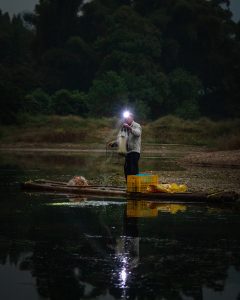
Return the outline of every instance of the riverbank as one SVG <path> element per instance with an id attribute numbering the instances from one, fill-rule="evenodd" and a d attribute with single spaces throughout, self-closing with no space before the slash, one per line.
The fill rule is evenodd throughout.
<path id="1" fill-rule="evenodd" d="M 231 151 L 214 151 L 210 152 L 208 151 L 193 153 L 189 155 L 184 157 L 181 161 L 183 164 L 186 164 L 204 166 L 208 166 L 229 167 L 235 167 L 240 168 L 240 150 Z"/>
<path id="2" fill-rule="evenodd" d="M 100 149 L 105 148 L 107 142 L 115 139 L 120 125 L 119 121 L 115 118 L 89 119 L 73 116 L 34 116 L 36 117 L 25 116 L 19 124 L 10 126 L 0 126 L 0 140 L 1 148 L 24 148 L 28 147 L 33 148 L 69 148 Z M 240 119 L 215 122 L 211 120 L 204 118 L 192 121 L 186 120 L 171 116 L 166 116 L 152 122 L 141 122 L 143 130 L 143 142 L 146 144 L 175 144 L 188 145 L 205 146 L 213 150 L 233 150 L 240 149 L 240 138 L 238 132 L 238 128 L 240 128 Z"/>

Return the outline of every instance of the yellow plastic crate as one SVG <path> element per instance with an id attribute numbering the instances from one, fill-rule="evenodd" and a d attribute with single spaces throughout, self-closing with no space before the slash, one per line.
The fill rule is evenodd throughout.
<path id="1" fill-rule="evenodd" d="M 140 192 L 142 193 L 147 192 L 147 187 L 150 185 L 154 184 L 158 184 L 158 175 L 148 174 L 139 174 L 137 175 L 129 175 L 127 178 L 127 192 Z"/>

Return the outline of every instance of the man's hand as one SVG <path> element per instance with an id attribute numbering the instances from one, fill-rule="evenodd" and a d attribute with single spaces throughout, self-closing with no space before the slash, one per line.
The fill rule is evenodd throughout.
<path id="1" fill-rule="evenodd" d="M 113 148 L 111 147 L 116 147 L 117 145 L 116 141 L 112 141 L 108 143 L 108 147 Z"/>
<path id="2" fill-rule="evenodd" d="M 123 126 L 124 127 L 131 130 L 131 126 L 130 126 L 126 123 L 124 123 Z"/>

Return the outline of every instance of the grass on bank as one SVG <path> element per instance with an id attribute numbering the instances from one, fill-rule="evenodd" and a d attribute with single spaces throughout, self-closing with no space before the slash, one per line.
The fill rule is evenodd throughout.
<path id="1" fill-rule="evenodd" d="M 190 144 L 193 145 L 203 145 L 216 148 L 220 150 L 225 150 L 240 149 L 240 134 L 239 136 L 240 121 L 239 119 L 231 120 L 217 121 L 213 121 L 207 118 L 201 118 L 197 120 L 185 120 L 172 116 L 166 116 L 148 124 L 146 127 L 146 134 L 149 138 L 148 137 L 149 142 L 162 143 Z"/>
<path id="2" fill-rule="evenodd" d="M 103 118 L 99 119 L 87 119 L 71 115 L 69 116 L 29 116 L 27 119 L 25 115 L 24 121 L 17 126 L 0 126 L 0 139 L 2 143 L 12 143 L 43 144 L 55 144 L 68 143 L 72 144 L 91 143 L 100 143 L 102 144 L 106 142 L 109 134 L 115 135 L 114 134 L 116 120 Z"/>
<path id="3" fill-rule="evenodd" d="M 90 144 L 92 143 L 102 145 L 115 138 L 117 132 L 120 124 L 116 118 L 87 119 L 75 116 L 24 116 L 19 125 L 11 126 L 0 126 L 0 138 L 1 144 L 71 144 Z M 240 149 L 240 137 L 239 133 L 240 123 L 240 119 L 219 121 L 213 121 L 206 118 L 202 118 L 198 120 L 185 120 L 172 116 L 166 116 L 152 122 L 146 122 L 142 124 L 143 130 L 143 143 L 177 144 L 204 145 L 221 150 L 225 150 Z"/>

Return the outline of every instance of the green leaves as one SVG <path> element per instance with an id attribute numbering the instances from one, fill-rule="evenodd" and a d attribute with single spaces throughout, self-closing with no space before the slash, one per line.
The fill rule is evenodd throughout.
<path id="1" fill-rule="evenodd" d="M 113 116 L 121 106 L 127 103 L 127 88 L 124 79 L 116 73 L 112 71 L 109 71 L 101 76 L 100 78 L 93 81 L 93 84 L 89 92 L 89 102 L 90 114 L 94 116 Z"/>
<path id="2" fill-rule="evenodd" d="M 100 68 L 101 72 L 104 72 L 110 70 L 114 70 L 118 72 L 126 71 L 137 74 L 142 75 L 145 73 L 150 73 L 161 56 L 161 40 L 160 33 L 154 25 L 146 19 L 142 17 L 131 8 L 126 6 L 121 6 L 111 17 L 111 25 L 108 30 L 107 35 L 98 39 L 96 44 L 97 50 L 103 58 Z"/>
<path id="3" fill-rule="evenodd" d="M 80 92 L 76 91 L 71 92 L 67 90 L 58 90 L 52 97 L 52 108 L 55 114 L 62 115 L 70 115 L 68 114 L 76 115 L 87 116 L 86 115 L 88 111 L 87 102 L 87 98 L 85 94 Z"/>
<path id="4" fill-rule="evenodd" d="M 167 110 L 169 113 L 174 111 L 177 116 L 187 119 L 192 119 L 196 118 L 200 116 L 199 105 L 199 100 L 202 88 L 201 83 L 198 78 L 181 69 L 177 69 L 170 74 L 169 75 L 169 84 L 170 94 L 168 99 L 166 103 Z"/>
<path id="5" fill-rule="evenodd" d="M 68 115 L 72 115 L 87 116 L 88 112 L 88 100 L 86 94 L 78 91 L 70 91 L 62 89 L 55 92 L 54 94 L 50 95 L 41 89 L 36 89 L 25 97 L 24 108 L 23 112 L 30 114 L 39 114 L 46 115 L 50 114 L 63 115 L 61 116 Z"/>
<path id="6" fill-rule="evenodd" d="M 24 112 L 32 114 L 49 114 L 53 113 L 53 111 L 51 105 L 51 97 L 41 89 L 40 88 L 35 90 L 30 94 L 26 95 L 24 103 Z"/>
<path id="7" fill-rule="evenodd" d="M 20 16 L 15 16 L 11 19 L 8 14 L 0 13 L 0 63 L 1 95 L 4 99 L 1 105 L 2 117 L 10 116 L 6 122 L 11 122 L 19 111 L 65 114 L 75 114 L 97 116 L 111 116 L 118 112 L 122 106 L 127 105 L 143 118 L 150 118 L 154 119 L 167 114 L 173 114 L 186 118 L 197 118 L 200 114 L 215 117 L 240 117 L 239 105 L 240 49 L 240 25 L 233 22 L 228 8 L 229 0 L 133 0 L 94 0 L 90 1 L 76 0 L 63 1 L 57 0 L 40 0 L 33 14 L 25 14 L 24 22 Z"/>

